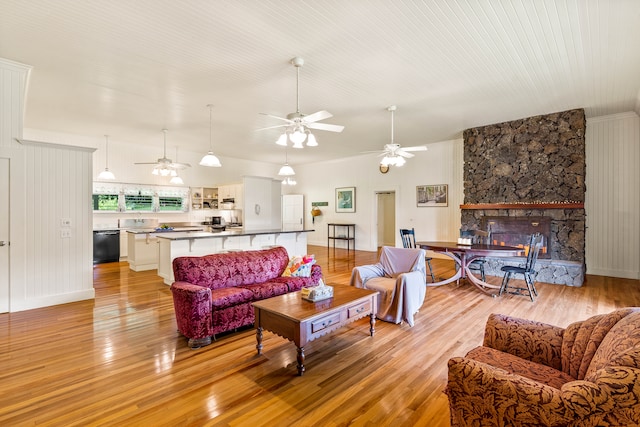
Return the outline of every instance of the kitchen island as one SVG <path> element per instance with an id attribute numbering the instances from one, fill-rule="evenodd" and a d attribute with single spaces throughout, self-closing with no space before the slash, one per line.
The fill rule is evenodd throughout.
<path id="1" fill-rule="evenodd" d="M 151 228 L 136 228 L 127 230 L 127 259 L 130 269 L 137 272 L 140 271 L 158 269 L 158 240 L 156 236 L 176 233 L 187 234 L 194 232 L 198 232 L 203 230 L 203 226 L 188 226 L 186 227 L 173 227 L 169 229 Z"/>
<path id="2" fill-rule="evenodd" d="M 180 256 L 199 256 L 230 251 L 256 250 L 276 246 L 284 246 L 290 256 L 307 254 L 307 237 L 306 233 L 314 230 L 285 230 L 279 229 L 251 230 L 238 229 L 218 232 L 183 232 L 161 233 L 157 234 L 159 254 L 158 263 L 158 275 L 163 278 L 165 284 L 170 285 L 174 280 L 172 265 L 173 259 Z"/>

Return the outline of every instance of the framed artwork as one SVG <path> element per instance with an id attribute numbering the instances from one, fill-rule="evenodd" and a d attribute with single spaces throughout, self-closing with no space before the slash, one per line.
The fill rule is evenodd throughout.
<path id="1" fill-rule="evenodd" d="M 448 206 L 448 184 L 441 184 L 439 185 L 425 185 L 416 187 L 416 193 L 417 207 Z"/>
<path id="2" fill-rule="evenodd" d="M 343 212 L 355 212 L 355 187 L 343 187 L 341 188 L 336 188 L 336 212 L 340 213 Z"/>

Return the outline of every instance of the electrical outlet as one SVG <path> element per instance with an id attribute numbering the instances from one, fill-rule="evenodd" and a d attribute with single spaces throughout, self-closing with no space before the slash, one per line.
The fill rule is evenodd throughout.
<path id="1" fill-rule="evenodd" d="M 62 229 L 61 232 L 61 238 L 71 238 L 71 230 L 69 229 Z"/>
<path id="2" fill-rule="evenodd" d="M 61 221 L 61 226 L 64 227 L 71 227 L 71 219 L 69 218 L 62 218 Z"/>

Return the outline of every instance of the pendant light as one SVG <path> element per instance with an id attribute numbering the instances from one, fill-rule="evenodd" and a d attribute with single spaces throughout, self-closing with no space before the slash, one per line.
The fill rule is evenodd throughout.
<path id="1" fill-rule="evenodd" d="M 288 158 L 286 148 L 285 150 L 285 163 L 280 169 L 278 173 L 279 176 L 291 176 L 295 175 L 295 171 L 293 169 L 288 163 Z"/>
<path id="2" fill-rule="evenodd" d="M 184 183 L 183 179 L 179 176 L 176 170 L 173 170 L 171 174 L 171 178 L 169 182 L 172 184 L 179 185 L 183 185 Z M 176 163 L 178 160 L 178 148 L 176 145 Z"/>
<path id="3" fill-rule="evenodd" d="M 213 105 L 208 103 L 207 107 L 209 107 L 210 113 L 210 134 L 209 138 L 210 142 L 209 152 L 202 158 L 199 164 L 203 166 L 212 167 L 222 167 L 220 160 L 213 154 L 212 147 L 212 109 Z"/>
<path id="4" fill-rule="evenodd" d="M 110 171 L 109 172 L 108 163 L 108 140 L 109 136 L 108 135 L 104 135 L 106 140 L 105 149 L 106 147 L 105 164 L 105 169 L 98 175 L 98 179 L 103 180 L 114 180 L 115 178 L 114 174 Z"/>

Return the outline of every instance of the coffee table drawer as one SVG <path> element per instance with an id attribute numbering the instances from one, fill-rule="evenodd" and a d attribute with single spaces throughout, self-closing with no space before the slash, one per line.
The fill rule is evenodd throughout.
<path id="1" fill-rule="evenodd" d="M 361 303 L 348 308 L 347 314 L 349 319 L 350 318 L 362 316 L 365 313 L 371 313 L 371 300 L 368 300 Z"/>
<path id="2" fill-rule="evenodd" d="M 311 323 L 311 333 L 313 334 L 334 325 L 341 323 L 341 317 L 340 312 L 334 313 L 316 320 Z"/>

